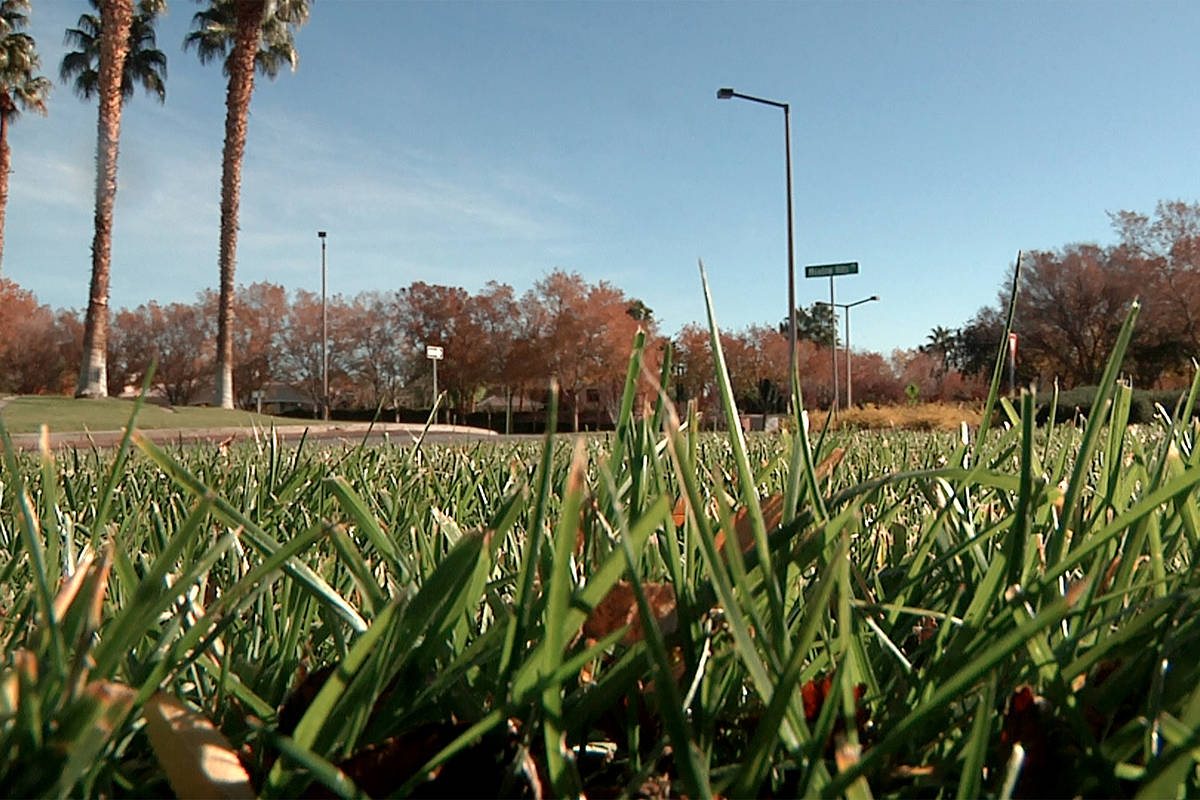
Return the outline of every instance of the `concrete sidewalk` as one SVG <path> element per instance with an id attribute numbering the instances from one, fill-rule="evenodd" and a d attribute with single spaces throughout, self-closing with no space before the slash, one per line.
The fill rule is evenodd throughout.
<path id="1" fill-rule="evenodd" d="M 325 442 L 359 443 L 366 435 L 377 440 L 387 436 L 401 442 L 411 442 L 421 435 L 424 425 L 404 423 L 315 422 L 310 423 L 275 427 L 273 433 L 281 441 L 297 441 L 303 438 Z M 269 439 L 272 428 L 223 427 L 196 429 L 138 429 L 144 437 L 157 444 L 173 444 L 220 443 Z M 49 444 L 52 449 L 89 448 L 93 446 L 106 448 L 119 446 L 124 430 L 99 431 L 51 432 Z M 475 439 L 500 436 L 492 430 L 456 425 L 436 424 L 430 426 L 426 438 L 432 440 Z M 40 434 L 36 433 L 11 434 L 11 438 L 17 450 L 33 450 L 38 448 Z"/>

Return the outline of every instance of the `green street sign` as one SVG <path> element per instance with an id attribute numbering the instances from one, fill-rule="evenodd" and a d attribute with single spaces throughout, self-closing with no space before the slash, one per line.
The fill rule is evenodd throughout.
<path id="1" fill-rule="evenodd" d="M 845 263 L 805 266 L 805 278 L 811 278 L 826 277 L 858 273 L 858 262 L 845 262 Z"/>

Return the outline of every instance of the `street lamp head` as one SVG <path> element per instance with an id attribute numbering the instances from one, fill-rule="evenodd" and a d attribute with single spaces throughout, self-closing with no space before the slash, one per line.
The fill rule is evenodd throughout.
<path id="1" fill-rule="evenodd" d="M 720 88 L 717 92 L 717 99 L 731 99 L 734 95 L 734 90 L 731 88 Z"/>
<path id="2" fill-rule="evenodd" d="M 317 233 L 318 237 L 322 239 L 326 238 L 326 231 L 318 231 Z"/>
<path id="3" fill-rule="evenodd" d="M 869 298 L 870 301 L 879 301 L 880 297 L 878 295 L 874 295 Z"/>

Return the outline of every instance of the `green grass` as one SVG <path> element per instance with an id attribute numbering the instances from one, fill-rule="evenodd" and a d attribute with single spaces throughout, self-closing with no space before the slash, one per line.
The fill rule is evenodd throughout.
<path id="1" fill-rule="evenodd" d="M 778 436 L 701 435 L 663 399 L 643 419 L 632 414 L 644 340 L 635 341 L 618 428 L 611 436 L 527 444 L 282 448 L 268 436 L 229 448 L 162 448 L 135 436 L 131 450 L 24 453 L 0 446 L 0 779 L 10 795 L 111 797 L 217 793 L 202 759 L 223 753 L 236 764 L 232 794 L 268 796 L 629 796 L 664 791 L 691 796 L 1197 796 L 1200 792 L 1200 428 L 1191 415 L 1200 379 L 1178 417 L 1127 427 L 1132 391 L 1116 378 L 1137 309 L 1126 319 L 1094 412 L 1083 426 L 1034 427 L 1035 398 L 994 399 L 1001 420 L 983 440 L 945 432 L 796 431 Z M 729 420 L 737 420 L 720 357 L 715 369 Z M 657 381 L 669 384 L 669 357 Z"/>
<path id="2" fill-rule="evenodd" d="M 129 418 L 134 401 L 114 398 L 80 399 L 57 396 L 17 396 L 4 400 L 2 411 L 9 433 L 29 433 L 38 431 L 41 424 L 47 424 L 54 433 L 84 431 L 108 431 L 121 429 Z M 146 403 L 137 417 L 138 428 L 147 429 L 176 428 L 182 429 L 255 426 L 263 427 L 304 424 L 305 420 L 255 414 L 251 412 L 202 407 L 163 407 Z"/>

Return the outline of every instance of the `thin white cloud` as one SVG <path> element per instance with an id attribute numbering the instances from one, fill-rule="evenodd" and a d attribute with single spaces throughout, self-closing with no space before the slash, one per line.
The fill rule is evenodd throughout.
<path id="1" fill-rule="evenodd" d="M 64 158 L 59 154 L 47 152 L 43 153 L 22 153 L 14 159 L 14 167 L 10 179 L 10 204 L 33 204 L 55 208 L 92 210 L 95 171 L 75 158 Z"/>
<path id="2" fill-rule="evenodd" d="M 391 148 L 382 140 L 321 128 L 302 118 L 273 111 L 254 116 L 247 151 L 243 190 L 252 214 L 286 214 L 308 219 L 335 217 L 378 218 L 388 227 L 418 238 L 462 241 L 488 239 L 547 243 L 571 234 L 571 219 L 585 204 L 580 197 L 537 176 L 510 169 L 481 168 L 461 161 L 449 165 L 411 148 Z"/>

